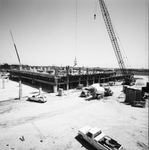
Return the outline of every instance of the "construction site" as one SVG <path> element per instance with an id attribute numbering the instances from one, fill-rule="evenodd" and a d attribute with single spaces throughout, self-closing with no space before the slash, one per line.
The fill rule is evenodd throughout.
<path id="1" fill-rule="evenodd" d="M 95 0 L 95 9 L 99 7 L 103 22 L 108 35 L 107 37 L 114 51 L 119 68 L 100 67 L 79 67 L 76 54 L 73 65 L 60 66 L 47 64 L 47 66 L 41 65 L 23 65 L 22 58 L 14 36 L 10 29 L 10 36 L 18 63 L 17 65 L 10 65 L 8 64 L 0 65 L 0 150 L 97 150 L 148 150 L 149 146 L 148 139 L 148 114 L 149 92 L 149 69 L 135 69 L 127 67 L 126 61 L 124 58 L 120 44 L 119 38 L 113 25 L 111 17 L 107 7 L 107 2 L 104 0 Z M 77 50 L 78 29 L 75 26 L 75 50 Z M 75 0 L 75 12 L 77 17 L 79 1 L 79 0 Z M 97 9 L 93 14 L 93 20 L 97 20 Z M 111 143 L 109 144 L 103 140 L 107 138 Z M 77 26 L 78 21 L 76 16 L 76 26 Z"/>

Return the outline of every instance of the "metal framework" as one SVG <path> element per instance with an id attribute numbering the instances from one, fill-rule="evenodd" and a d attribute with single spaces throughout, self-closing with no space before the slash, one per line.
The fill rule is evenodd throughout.
<path id="1" fill-rule="evenodd" d="M 121 70 L 122 74 L 126 75 L 127 74 L 125 65 L 120 49 L 117 39 L 116 34 L 115 36 L 114 28 L 113 28 L 110 16 L 106 6 L 104 2 L 104 0 L 99 0 L 99 5 L 100 3 L 101 10 L 105 24 L 110 38 L 114 51 L 116 55 L 116 57 L 118 61 L 119 66 Z"/>

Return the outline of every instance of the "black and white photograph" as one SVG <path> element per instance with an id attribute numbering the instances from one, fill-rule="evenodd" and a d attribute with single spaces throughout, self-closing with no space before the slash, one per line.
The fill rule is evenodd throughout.
<path id="1" fill-rule="evenodd" d="M 0 150 L 149 150 L 149 144 L 148 123 L 149 97 L 149 0 L 0 0 Z"/>

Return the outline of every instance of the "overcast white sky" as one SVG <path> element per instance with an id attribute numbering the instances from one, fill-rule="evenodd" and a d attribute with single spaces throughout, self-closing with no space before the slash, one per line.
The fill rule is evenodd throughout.
<path id="1" fill-rule="evenodd" d="M 35 65 L 68 65 L 72 66 L 76 55 L 78 63 L 78 66 L 93 67 L 118 67 L 118 63 L 103 20 L 98 0 L 0 0 L 0 63 L 18 63 L 17 57 L 15 52 L 9 30 L 11 30 L 21 59 L 22 64 Z M 132 68 L 148 68 L 148 61 L 149 57 L 148 48 L 148 0 L 105 0 L 113 23 L 122 45 L 121 50 L 124 50 L 130 64 Z M 94 20 L 94 11 L 97 15 L 96 20 Z M 76 1 L 77 3 L 77 10 L 76 7 Z"/>

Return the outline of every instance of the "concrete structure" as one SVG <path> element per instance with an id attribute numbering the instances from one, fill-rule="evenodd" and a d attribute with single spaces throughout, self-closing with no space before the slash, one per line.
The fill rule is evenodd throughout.
<path id="1" fill-rule="evenodd" d="M 21 80 L 21 81 L 27 83 L 31 85 L 36 85 L 34 86 L 46 88 L 49 92 L 56 92 L 61 88 L 65 90 L 67 90 L 72 89 L 78 87 L 79 84 L 81 84 L 84 86 L 88 86 L 94 83 L 103 83 L 111 81 L 119 80 L 124 78 L 124 76 L 120 75 L 118 77 L 114 71 L 102 71 L 99 73 L 96 72 L 98 71 L 94 69 L 91 74 L 91 70 L 89 75 L 88 73 L 89 71 L 89 69 L 87 67 L 86 74 L 81 74 L 81 70 L 79 69 L 78 68 L 79 74 L 74 75 L 70 74 L 69 67 L 65 70 L 63 70 L 67 73 L 59 73 L 61 72 L 57 69 L 55 69 L 55 75 L 46 73 L 36 72 L 24 70 L 24 71 L 15 70 L 11 70 L 10 73 L 10 79 L 18 81 L 18 79 L 20 74 Z"/>

